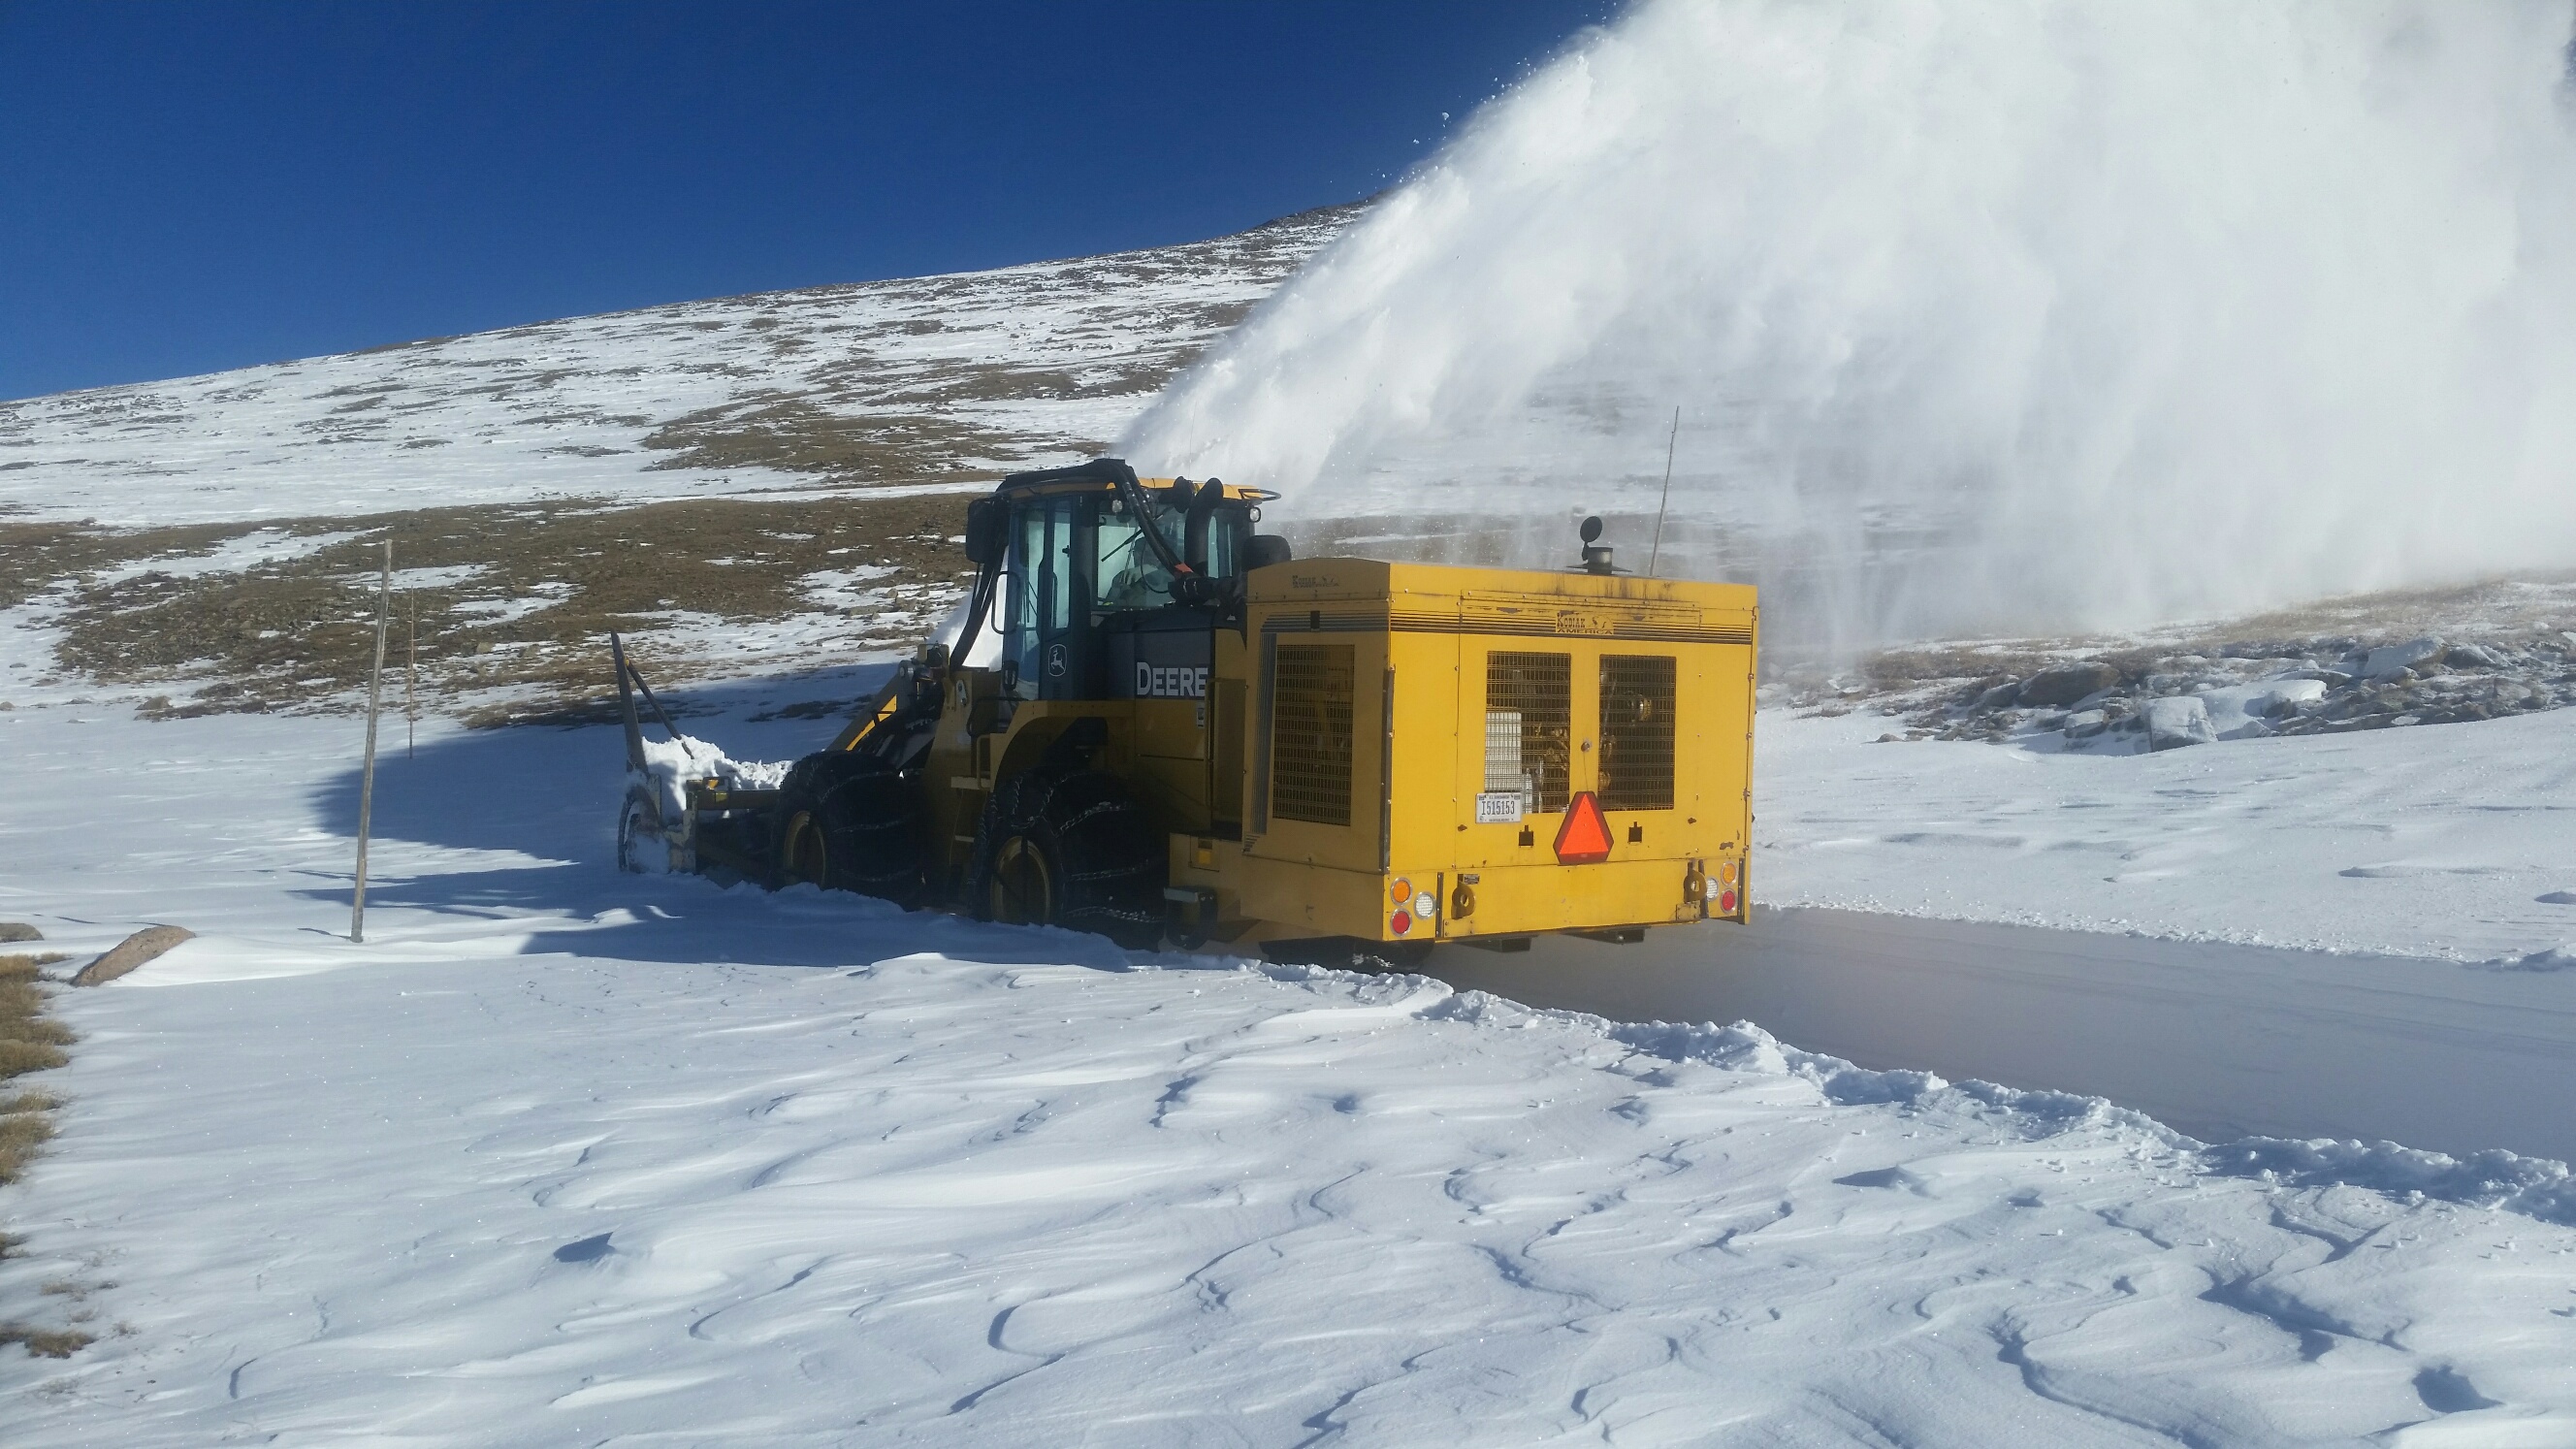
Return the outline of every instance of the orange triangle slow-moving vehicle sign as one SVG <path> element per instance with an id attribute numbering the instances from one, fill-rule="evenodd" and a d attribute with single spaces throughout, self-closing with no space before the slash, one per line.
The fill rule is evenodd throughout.
<path id="1" fill-rule="evenodd" d="M 1611 833 L 1593 791 L 1582 791 L 1574 795 L 1554 841 L 1554 851 L 1561 864 L 1586 864 L 1606 861 L 1612 849 Z"/>

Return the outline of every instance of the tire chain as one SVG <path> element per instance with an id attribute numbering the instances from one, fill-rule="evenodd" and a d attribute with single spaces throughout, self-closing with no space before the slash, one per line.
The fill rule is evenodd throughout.
<path id="1" fill-rule="evenodd" d="M 987 901 L 989 877 L 1002 840 L 1036 825 L 1063 786 L 1091 771 L 1061 774 L 1051 770 L 1031 770 L 1006 780 L 988 802 L 979 828 L 975 854 L 965 880 L 965 907 L 975 919 L 990 920 Z M 1119 906 L 1108 902 L 1093 902 L 1061 909 L 1059 923 L 1071 927 L 1078 921 L 1097 920 L 1136 926 L 1157 925 L 1164 919 L 1161 910 Z M 1056 829 L 1059 844 L 1078 827 L 1102 816 L 1132 815 L 1138 812 L 1132 799 L 1105 799 L 1086 806 Z M 1149 862 L 1101 870 L 1063 873 L 1067 885 L 1147 876 L 1153 870 Z"/>

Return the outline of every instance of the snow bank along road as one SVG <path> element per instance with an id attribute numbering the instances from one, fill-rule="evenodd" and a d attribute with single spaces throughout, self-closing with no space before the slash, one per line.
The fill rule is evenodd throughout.
<path id="1" fill-rule="evenodd" d="M 0 828 L 0 910 L 78 951 L 163 919 L 203 934 L 125 981 L 61 1000 L 85 1041 L 61 1078 L 66 1135 L 0 1206 L 29 1248 L 0 1268 L 0 1306 L 15 1316 L 87 1312 L 102 1341 L 66 1364 L 0 1356 L 11 1444 L 694 1442 L 767 1443 L 2277 1443 L 2558 1444 L 2576 1434 L 2576 1192 L 2552 1164 L 2277 1142 L 2208 1149 L 2107 1102 L 1857 1069 L 1737 1028 L 1630 1027 L 1532 1011 L 1434 982 L 1124 958 L 1096 940 L 899 915 L 862 900 L 617 876 L 604 846 L 617 754 L 609 730 L 431 732 L 418 760 L 384 762 L 369 946 L 345 944 L 349 720 L 228 716 L 145 724 L 116 711 L 59 702 L 0 715 L 16 793 Z M 707 732 L 756 756 L 805 748 L 814 722 L 744 720 L 783 701 L 749 688 Z"/>

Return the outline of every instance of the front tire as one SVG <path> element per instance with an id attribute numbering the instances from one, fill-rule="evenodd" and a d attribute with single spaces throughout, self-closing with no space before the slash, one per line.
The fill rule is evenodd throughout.
<path id="1" fill-rule="evenodd" d="M 926 814 L 917 786 L 875 756 L 826 751 L 798 761 L 781 788 L 780 826 L 772 851 L 780 885 L 802 881 L 884 899 L 908 909 L 918 906 L 924 895 Z"/>

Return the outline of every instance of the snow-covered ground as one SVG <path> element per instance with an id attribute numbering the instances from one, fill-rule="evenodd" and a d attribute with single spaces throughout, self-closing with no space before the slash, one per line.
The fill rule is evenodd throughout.
<path id="1" fill-rule="evenodd" d="M 64 1136 L 0 1207 L 30 1246 L 0 1269 L 0 1306 L 19 1316 L 84 1314 L 99 1342 L 63 1363 L 0 1354 L 12 1443 L 1507 1443 L 2562 1444 L 2576 1439 L 2576 1193 L 2546 1165 L 2265 1144 L 2211 1152 L 2111 1103 L 1846 1068 L 1740 1027 L 1624 1027 L 1453 992 L 1439 983 L 1120 954 L 1096 939 L 979 926 L 801 890 L 775 897 L 609 868 L 613 731 L 432 729 L 383 761 L 366 946 L 346 933 L 354 721 L 250 716 L 159 722 L 57 701 L 0 715 L 12 776 L 0 911 L 81 952 L 156 920 L 202 934 L 119 984 L 58 998 L 85 1039 L 59 1078 Z M 1941 864 L 1943 883 L 1881 904 L 1958 913 L 2063 910 L 2112 886 L 2054 870 L 1997 869 L 2048 851 L 1937 841 L 1944 807 L 2022 772 L 2024 802 L 2091 799 L 2139 835 L 2172 803 L 2302 774 L 2312 790 L 2378 766 L 2352 748 L 2543 755 L 2556 714 L 2482 725 L 2241 743 L 2142 757 L 2037 757 L 1977 744 L 1861 745 L 1840 721 L 1762 721 L 1767 897 L 1829 899 L 1875 857 Z M 749 718 L 801 697 L 857 693 L 856 674 L 696 691 L 706 733 L 742 756 L 788 756 L 829 734 L 830 721 Z M 2233 865 L 2206 869 L 2265 932 L 2263 881 L 2315 816 L 2235 816 Z M 2465 833 L 2484 798 L 2431 787 L 2381 798 L 2393 826 L 2445 803 Z M 1867 785 L 1875 843 L 1833 848 L 1832 803 Z M 2421 877 L 2332 877 L 2413 890 Z"/>
<path id="2" fill-rule="evenodd" d="M 1892 721 L 1864 710 L 1836 719 L 1766 712 L 1760 732 L 1756 888 L 1763 901 L 1945 917 L 2554 968 L 2576 962 L 2541 954 L 2576 940 L 2576 711 L 2556 710 L 2479 723 L 2233 741 L 2144 755 L 2073 755 L 1986 744 L 1876 743 Z"/>

